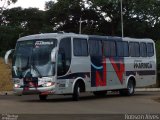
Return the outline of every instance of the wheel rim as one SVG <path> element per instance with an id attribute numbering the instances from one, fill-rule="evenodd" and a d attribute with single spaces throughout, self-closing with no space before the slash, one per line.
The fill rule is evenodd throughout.
<path id="1" fill-rule="evenodd" d="M 77 92 L 79 96 L 80 94 L 80 87 L 78 87 Z"/>
<path id="2" fill-rule="evenodd" d="M 130 94 L 132 94 L 134 90 L 134 86 L 133 86 L 132 82 L 129 82 L 128 86 L 128 90 Z"/>

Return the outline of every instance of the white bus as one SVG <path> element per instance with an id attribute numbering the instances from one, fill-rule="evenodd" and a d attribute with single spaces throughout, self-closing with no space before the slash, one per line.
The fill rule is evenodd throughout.
<path id="1" fill-rule="evenodd" d="M 5 58 L 5 62 L 8 63 L 8 57 L 10 53 L 14 51 L 12 65 L 12 76 L 14 84 L 14 90 L 17 94 L 21 95 L 30 94 L 38 94 L 40 99 L 41 100 L 45 100 L 49 94 L 70 94 L 73 96 L 73 100 L 79 100 L 79 96 L 81 92 L 85 92 L 89 91 L 94 93 L 94 95 L 101 96 L 106 95 L 107 91 L 115 90 L 119 91 L 123 95 L 133 95 L 135 87 L 142 87 L 151 85 L 156 84 L 156 59 L 155 44 L 153 40 L 149 39 L 141 39 L 114 37 L 107 36 L 87 35 L 83 35 L 71 33 L 47 33 L 43 34 L 39 34 L 27 36 L 18 39 L 15 50 L 10 50 L 6 53 Z"/>

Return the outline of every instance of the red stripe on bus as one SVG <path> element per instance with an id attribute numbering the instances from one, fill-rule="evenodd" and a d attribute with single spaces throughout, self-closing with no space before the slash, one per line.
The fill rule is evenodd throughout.
<path id="1" fill-rule="evenodd" d="M 104 57 L 103 62 L 103 72 L 102 73 L 98 71 L 96 71 L 96 86 L 106 86 L 107 82 L 106 83 L 107 79 L 106 81 L 107 75 L 106 77 L 107 73 L 106 60 Z M 102 76 L 102 74 L 103 74 L 103 75 Z"/>
<path id="2" fill-rule="evenodd" d="M 121 83 L 122 85 L 123 83 L 123 75 L 125 70 L 124 63 L 123 64 L 122 60 L 118 61 L 118 63 L 117 63 L 115 62 L 113 58 L 110 58 L 111 63 L 117 75 L 119 80 Z M 118 68 L 118 64 L 120 65 L 120 68 Z"/>
<path id="3" fill-rule="evenodd" d="M 107 63 L 106 58 L 103 58 L 103 76 L 104 86 L 108 85 L 107 84 L 107 66 L 106 61 Z"/>

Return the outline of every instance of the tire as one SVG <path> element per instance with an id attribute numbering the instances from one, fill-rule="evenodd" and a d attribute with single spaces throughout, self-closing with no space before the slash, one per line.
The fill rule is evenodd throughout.
<path id="1" fill-rule="evenodd" d="M 47 100 L 47 95 L 39 95 L 39 99 L 43 101 L 46 100 Z"/>
<path id="2" fill-rule="evenodd" d="M 130 80 L 128 83 L 127 88 L 127 93 L 129 96 L 134 95 L 135 89 L 135 85 L 133 81 L 134 80 Z"/>
<path id="3" fill-rule="evenodd" d="M 135 84 L 133 80 L 129 80 L 128 82 L 127 89 L 121 90 L 119 91 L 121 95 L 126 96 L 130 96 L 134 95 L 135 89 Z"/>
<path id="4" fill-rule="evenodd" d="M 92 93 L 97 97 L 105 97 L 107 93 L 107 91 L 96 91 Z"/>
<path id="5" fill-rule="evenodd" d="M 80 93 L 81 89 L 79 83 L 76 83 L 74 89 L 72 97 L 73 101 L 79 101 Z"/>

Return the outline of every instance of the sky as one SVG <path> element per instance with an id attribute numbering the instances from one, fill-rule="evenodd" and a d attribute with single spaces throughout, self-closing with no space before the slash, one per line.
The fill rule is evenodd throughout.
<path id="1" fill-rule="evenodd" d="M 50 1 L 52 0 L 18 0 L 15 4 L 11 4 L 8 8 L 19 7 L 19 6 L 23 8 L 35 7 L 41 9 L 39 10 L 44 10 L 45 2 Z"/>

